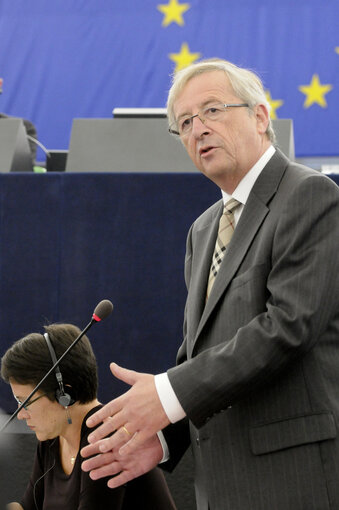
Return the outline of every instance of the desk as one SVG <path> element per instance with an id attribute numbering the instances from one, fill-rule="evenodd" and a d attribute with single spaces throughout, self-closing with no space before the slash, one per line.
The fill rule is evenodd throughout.
<path id="1" fill-rule="evenodd" d="M 99 365 L 99 396 L 102 401 L 108 401 L 123 388 L 111 377 L 108 364 L 112 359 L 132 369 L 154 372 L 162 371 L 175 363 L 176 351 L 182 340 L 182 321 L 185 298 L 183 270 L 186 235 L 189 227 L 196 217 L 221 196 L 215 185 L 199 174 L 126 174 L 56 173 L 47 174 L 0 174 L 0 356 L 17 339 L 32 331 L 41 332 L 44 322 L 71 322 L 82 328 L 89 322 L 96 304 L 103 299 L 110 299 L 115 306 L 111 316 L 91 329 L 89 334 Z M 0 382 L 0 408 L 12 413 L 15 407 L 9 386 Z"/>

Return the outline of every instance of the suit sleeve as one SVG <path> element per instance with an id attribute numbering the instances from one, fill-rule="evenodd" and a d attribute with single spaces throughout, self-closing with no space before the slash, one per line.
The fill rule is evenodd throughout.
<path id="1" fill-rule="evenodd" d="M 247 318 L 229 339 L 227 331 L 218 332 L 219 338 L 212 338 L 215 334 L 213 315 L 205 326 L 204 339 L 209 346 L 190 359 L 185 358 L 185 343 L 179 351 L 179 365 L 168 371 L 170 381 L 177 396 L 189 419 L 199 428 L 214 414 L 270 383 L 293 363 L 298 361 L 319 342 L 330 343 L 338 338 L 339 282 L 339 189 L 332 181 L 321 175 L 312 174 L 298 181 L 280 205 L 277 219 L 270 232 L 270 240 L 262 254 L 262 265 L 253 270 L 253 280 L 248 288 L 253 294 L 250 299 L 230 285 L 214 313 L 230 315 L 230 310 Z M 249 319 L 245 307 L 256 312 Z M 239 312 L 237 306 L 244 310 Z"/>

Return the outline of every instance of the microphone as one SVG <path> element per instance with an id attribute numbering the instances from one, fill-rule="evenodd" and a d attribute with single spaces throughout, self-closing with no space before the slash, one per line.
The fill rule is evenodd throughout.
<path id="1" fill-rule="evenodd" d="M 17 415 L 20 411 L 38 390 L 42 384 L 47 378 L 55 369 L 60 363 L 68 353 L 77 343 L 93 324 L 97 323 L 109 316 L 112 312 L 113 308 L 113 304 L 108 300 L 103 300 L 99 302 L 94 311 L 90 322 L 81 332 L 78 336 L 66 350 L 59 359 L 55 362 L 51 368 L 40 381 L 29 395 L 10 417 L 6 422 L 0 429 L 0 434 Z"/>
<path id="2" fill-rule="evenodd" d="M 96 307 L 93 314 L 92 319 L 96 322 L 98 322 L 104 319 L 109 316 L 112 312 L 113 308 L 113 304 L 108 300 L 102 300 Z"/>
<path id="3" fill-rule="evenodd" d="M 26 132 L 26 136 L 28 140 L 35 144 L 42 149 L 42 150 L 46 155 L 46 156 L 50 158 L 50 153 L 48 150 L 39 140 L 32 136 L 27 133 Z"/>

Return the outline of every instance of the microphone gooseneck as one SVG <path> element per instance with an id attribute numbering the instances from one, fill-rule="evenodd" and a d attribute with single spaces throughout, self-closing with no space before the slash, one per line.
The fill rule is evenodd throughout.
<path id="1" fill-rule="evenodd" d="M 39 140 L 32 136 L 28 134 L 26 134 L 27 139 L 35 144 L 41 148 L 46 155 L 47 157 L 51 157 L 50 154 L 50 152 L 48 150 Z"/>
<path id="2" fill-rule="evenodd" d="M 94 311 L 92 318 L 90 322 L 81 332 L 78 336 L 66 350 L 59 359 L 55 362 L 51 368 L 45 375 L 29 395 L 16 410 L 5 423 L 0 429 L 0 434 L 17 415 L 20 411 L 27 403 L 37 391 L 50 374 L 51 374 L 64 358 L 68 353 L 77 343 L 93 324 L 98 322 L 104 319 L 110 315 L 113 309 L 113 304 L 108 300 L 103 300 L 99 302 Z"/>

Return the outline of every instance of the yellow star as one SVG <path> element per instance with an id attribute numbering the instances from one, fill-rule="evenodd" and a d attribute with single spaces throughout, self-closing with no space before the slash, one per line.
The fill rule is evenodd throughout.
<path id="1" fill-rule="evenodd" d="M 333 87 L 333 86 L 329 84 L 323 85 L 320 83 L 318 74 L 314 74 L 311 81 L 310 85 L 304 85 L 298 87 L 300 91 L 306 95 L 306 98 L 303 106 L 306 108 L 310 107 L 313 103 L 317 103 L 323 108 L 327 107 L 327 103 L 324 95 L 328 93 Z"/>
<path id="2" fill-rule="evenodd" d="M 335 48 L 335 51 L 338 55 L 339 54 L 339 46 Z"/>
<path id="3" fill-rule="evenodd" d="M 162 22 L 162 26 L 167 27 L 170 23 L 175 22 L 182 27 L 184 25 L 183 14 L 185 12 L 190 8 L 190 4 L 186 3 L 180 5 L 177 0 L 169 0 L 169 4 L 158 4 L 157 9 L 165 15 Z"/>
<path id="4" fill-rule="evenodd" d="M 273 100 L 272 98 L 269 90 L 266 90 L 265 92 L 266 98 L 269 103 L 271 107 L 270 114 L 271 119 L 276 119 L 278 118 L 276 112 L 277 109 L 281 107 L 284 102 L 283 100 Z"/>
<path id="5" fill-rule="evenodd" d="M 169 57 L 172 61 L 176 63 L 175 72 L 176 72 L 186 67 L 192 63 L 196 60 L 200 58 L 200 53 L 191 53 L 189 52 L 189 48 L 187 43 L 183 43 L 180 50 L 180 53 L 171 53 L 170 52 Z"/>

